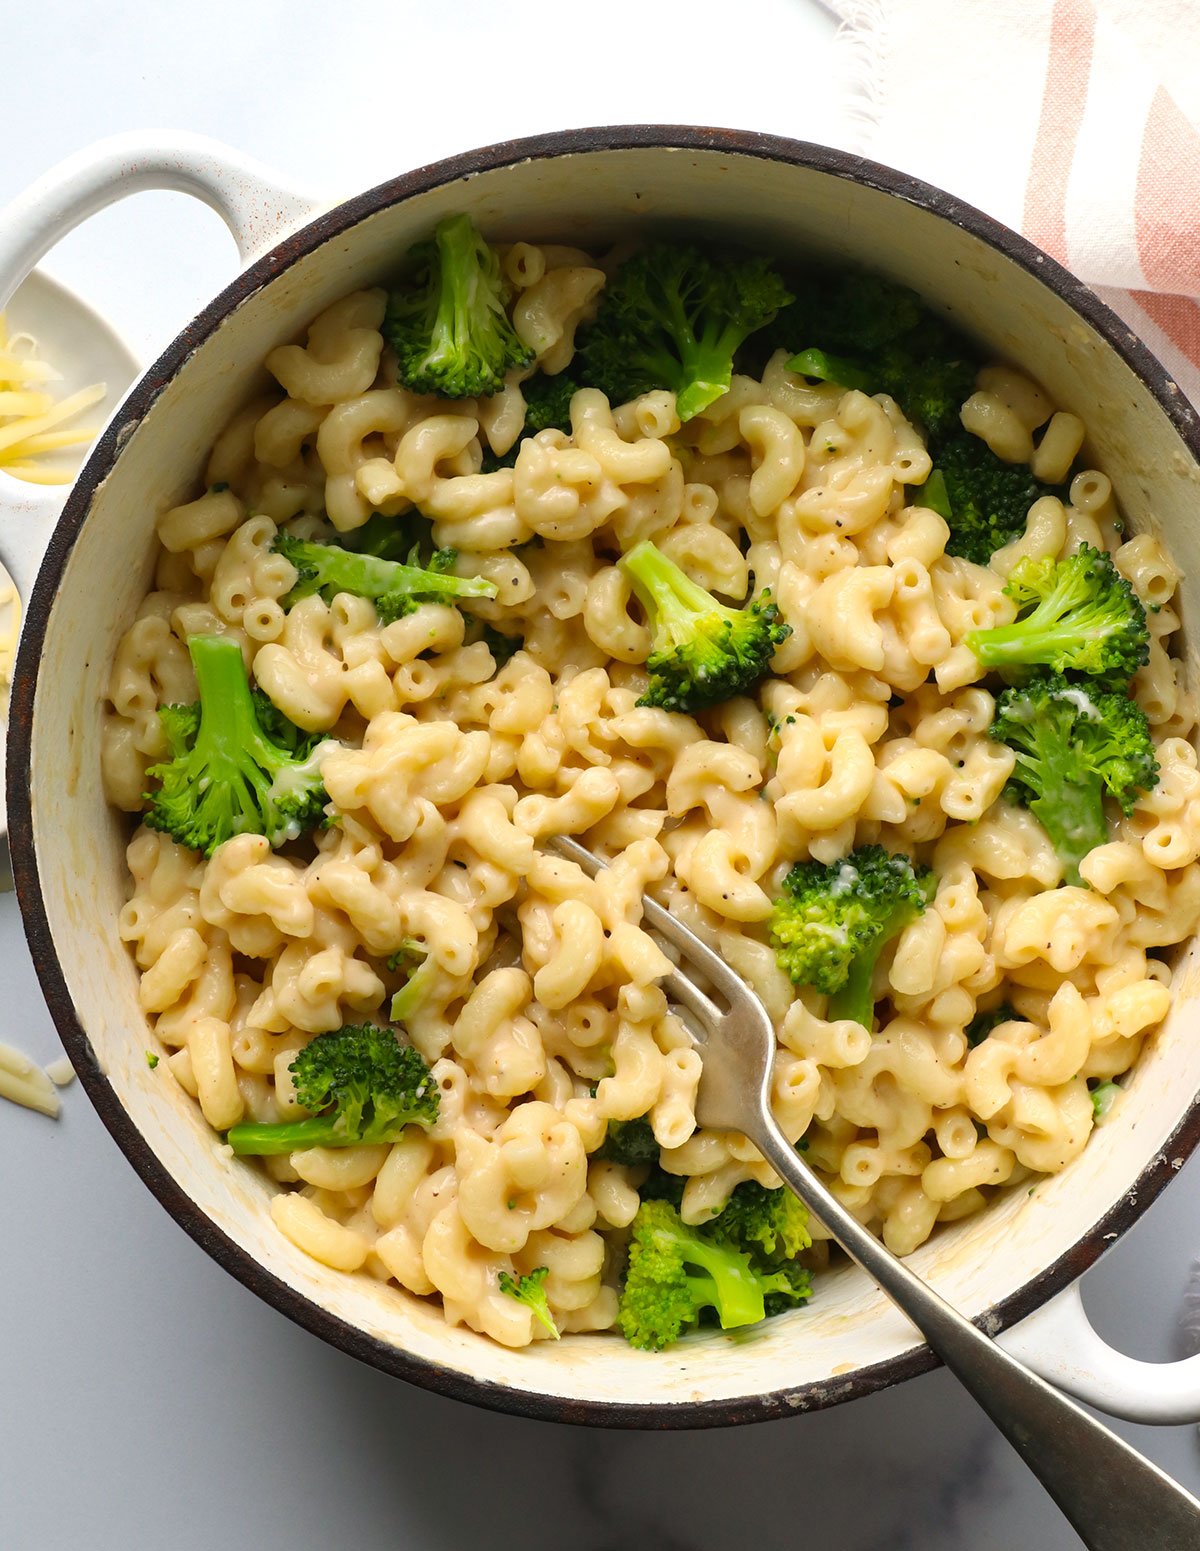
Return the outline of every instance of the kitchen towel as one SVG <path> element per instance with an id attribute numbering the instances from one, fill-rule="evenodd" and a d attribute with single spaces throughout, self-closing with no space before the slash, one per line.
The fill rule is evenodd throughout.
<path id="1" fill-rule="evenodd" d="M 1096 289 L 1164 361 L 1195 406 L 1200 403 L 1200 0 L 822 0 L 843 24 L 838 36 L 846 82 L 845 118 L 837 138 L 843 146 L 935 183 L 1020 231 Z"/>
<path id="2" fill-rule="evenodd" d="M 844 75 L 845 114 L 836 143 L 939 185 L 1018 230 L 1088 283 L 1151 347 L 1200 410 L 1200 0 L 821 0 L 843 22 L 837 38 Z M 1186 1349 L 1200 1352 L 1200 1263 L 1190 1267 L 1181 1325 Z"/>

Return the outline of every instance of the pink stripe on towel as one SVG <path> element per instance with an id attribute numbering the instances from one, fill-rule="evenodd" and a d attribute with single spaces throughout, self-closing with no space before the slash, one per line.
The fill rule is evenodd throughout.
<path id="1" fill-rule="evenodd" d="M 1200 367 L 1200 303 L 1190 297 L 1159 292 L 1131 291 L 1130 295 L 1179 351 L 1194 365 Z"/>
<path id="2" fill-rule="evenodd" d="M 1143 136 L 1136 194 L 1135 216 L 1138 256 L 1148 286 L 1160 291 L 1200 293 L 1200 136 L 1179 110 L 1171 96 L 1160 86 L 1155 93 Z"/>
<path id="3" fill-rule="evenodd" d="M 1067 263 L 1066 196 L 1079 131 L 1083 118 L 1094 46 L 1095 10 L 1088 0 L 1055 0 L 1051 21 L 1049 57 L 1034 154 L 1027 185 L 1023 226 L 1027 236 L 1061 262 Z"/>

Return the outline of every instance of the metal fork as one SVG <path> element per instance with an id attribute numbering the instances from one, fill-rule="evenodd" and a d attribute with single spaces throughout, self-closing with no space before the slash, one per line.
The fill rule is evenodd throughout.
<path id="1" fill-rule="evenodd" d="M 871 1276 L 910 1320 L 1020 1454 L 1091 1551 L 1181 1551 L 1200 1546 L 1200 1502 L 1101 1423 L 1009 1355 L 908 1268 L 842 1206 L 791 1145 L 771 1113 L 769 1095 L 775 1041 L 772 1023 L 760 1000 L 719 955 L 648 896 L 643 901 L 644 920 L 706 978 L 714 995 L 702 991 L 681 969 L 674 969 L 661 981 L 666 996 L 689 1011 L 702 1032 L 703 1069 L 695 1112 L 701 1126 L 743 1133 L 848 1254 Z M 547 845 L 594 878 L 605 864 L 574 840 L 558 836 Z"/>

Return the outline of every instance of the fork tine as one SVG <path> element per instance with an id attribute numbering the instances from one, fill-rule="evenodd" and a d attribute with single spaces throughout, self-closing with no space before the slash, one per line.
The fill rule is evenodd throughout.
<path id="1" fill-rule="evenodd" d="M 669 1002 L 679 1003 L 700 1020 L 705 1038 L 723 1017 L 722 1011 L 685 975 L 676 968 L 661 978 L 661 987 Z M 689 1029 L 695 1038 L 696 1029 Z"/>
<path id="2" fill-rule="evenodd" d="M 754 995 L 738 975 L 699 937 L 649 896 L 643 895 L 643 914 L 645 921 L 657 932 L 675 946 L 688 961 L 696 965 L 722 993 L 734 1008 Z M 556 836 L 548 839 L 546 844 L 561 856 L 574 862 L 593 879 L 607 864 L 569 836 Z M 706 1003 L 701 1015 L 715 1019 L 721 1016 L 720 1010 L 684 976 L 677 971 L 663 982 L 669 994 L 680 985 L 688 987 L 686 993 L 680 992 L 679 999 L 687 1004 L 689 995 Z"/>

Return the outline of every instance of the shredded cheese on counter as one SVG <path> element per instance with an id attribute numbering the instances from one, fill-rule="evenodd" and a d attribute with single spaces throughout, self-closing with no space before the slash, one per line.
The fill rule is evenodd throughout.
<path id="1" fill-rule="evenodd" d="M 71 1080 L 74 1074 L 66 1060 L 55 1061 L 45 1070 L 22 1052 L 11 1046 L 0 1042 L 0 1097 L 56 1119 L 62 1107 L 56 1090 Z"/>

